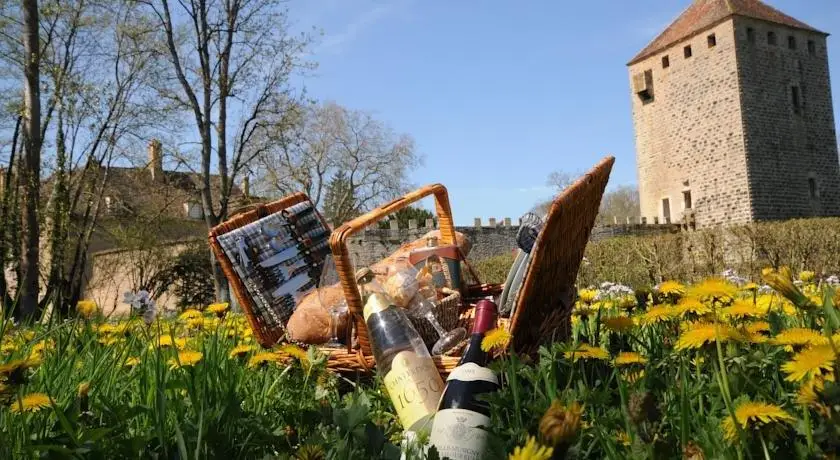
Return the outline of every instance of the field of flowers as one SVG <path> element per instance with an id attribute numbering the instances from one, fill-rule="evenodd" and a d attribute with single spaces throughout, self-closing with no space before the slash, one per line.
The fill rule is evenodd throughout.
<path id="1" fill-rule="evenodd" d="M 488 458 L 537 459 L 560 458 L 757 458 L 832 458 L 840 449 L 840 388 L 834 384 L 840 338 L 836 277 L 820 278 L 810 271 L 795 275 L 785 268 L 766 271 L 757 284 L 729 272 L 691 286 L 667 280 L 648 293 L 609 283 L 580 291 L 573 315 L 571 341 L 544 347 L 535 358 L 505 352 L 508 336 L 499 330 L 482 344 L 499 354 L 493 365 L 502 377 L 503 388 L 490 399 L 493 440 Z M 402 431 L 377 377 L 330 374 L 322 353 L 286 344 L 267 351 L 256 346 L 244 318 L 221 303 L 164 318 L 139 315 L 119 320 L 104 318 L 92 302 L 80 302 L 75 319 L 26 327 L 0 321 L 0 458 L 298 458 L 400 458 Z M 403 448 L 406 458 L 424 457 L 417 449 Z M 436 459 L 433 449 L 424 455 Z"/>

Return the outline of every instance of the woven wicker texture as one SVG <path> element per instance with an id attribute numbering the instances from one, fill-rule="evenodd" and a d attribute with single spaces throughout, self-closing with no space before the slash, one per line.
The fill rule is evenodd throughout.
<path id="1" fill-rule="evenodd" d="M 414 203 L 430 195 L 434 195 L 436 208 L 440 229 L 440 245 L 452 244 L 456 242 L 453 220 L 446 187 L 438 183 L 421 188 L 388 203 L 344 224 L 333 231 L 330 240 L 330 244 L 345 297 L 351 315 L 361 351 L 367 356 L 371 356 L 371 348 L 368 333 L 362 314 L 363 306 L 355 277 L 355 270 L 352 263 L 347 243 L 349 238 L 354 234 L 375 223 L 389 215 Z"/>
<path id="2" fill-rule="evenodd" d="M 542 344 L 568 338 L 570 334 L 570 317 L 573 305 L 575 280 L 599 209 L 600 204 L 614 161 L 614 157 L 607 157 L 597 164 L 594 168 L 563 191 L 552 203 L 539 236 L 531 252 L 532 257 L 519 293 L 511 321 L 512 347 L 516 353 L 534 354 Z"/>

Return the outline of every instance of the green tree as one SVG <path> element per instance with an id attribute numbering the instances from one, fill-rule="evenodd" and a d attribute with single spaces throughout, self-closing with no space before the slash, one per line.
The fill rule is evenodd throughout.
<path id="1" fill-rule="evenodd" d="M 409 206 L 389 215 L 387 220 L 380 221 L 379 226 L 381 228 L 386 229 L 390 227 L 390 221 L 395 220 L 397 221 L 400 228 L 407 228 L 409 220 L 415 220 L 420 226 L 425 225 L 425 221 L 428 219 L 434 219 L 435 215 L 427 209 Z"/>
<path id="2" fill-rule="evenodd" d="M 327 183 L 323 204 L 323 213 L 328 222 L 336 227 L 349 220 L 356 217 L 360 214 L 357 204 L 357 200 L 354 191 L 347 175 L 342 171 L 337 171 Z"/>

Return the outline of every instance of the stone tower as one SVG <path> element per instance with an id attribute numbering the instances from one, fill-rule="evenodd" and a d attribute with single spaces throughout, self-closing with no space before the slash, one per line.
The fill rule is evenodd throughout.
<path id="1" fill-rule="evenodd" d="M 840 215 L 840 170 L 830 89 L 826 43 L 827 35 L 757 0 L 696 0 L 628 64 L 630 77 L 642 216 L 649 221 L 674 222 L 692 214 L 698 227 L 800 217 Z"/>

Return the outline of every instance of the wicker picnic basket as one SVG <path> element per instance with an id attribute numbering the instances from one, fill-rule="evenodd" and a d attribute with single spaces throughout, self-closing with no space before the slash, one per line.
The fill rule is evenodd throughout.
<path id="1" fill-rule="evenodd" d="M 498 326 L 507 328 L 513 337 L 511 345 L 515 352 L 533 354 L 544 343 L 569 337 L 570 318 L 574 297 L 574 283 L 614 161 L 614 157 L 607 157 L 565 190 L 552 202 L 542 230 L 532 250 L 532 255 L 510 319 L 501 318 Z M 320 348 L 328 357 L 328 368 L 337 372 L 370 372 L 375 365 L 368 333 L 362 314 L 363 307 L 348 246 L 349 238 L 391 214 L 429 196 L 434 196 L 440 231 L 440 245 L 455 244 L 455 229 L 446 188 L 438 183 L 416 190 L 346 223 L 332 231 L 329 242 L 350 314 L 347 331 L 348 337 L 355 336 L 344 349 Z M 210 244 L 259 343 L 268 348 L 283 339 L 284 328 L 270 327 L 252 312 L 247 292 L 217 240 L 218 236 L 308 199 L 305 194 L 298 193 L 266 205 L 259 205 L 212 229 L 209 236 Z M 469 329 L 473 320 L 475 303 L 482 298 L 497 296 L 503 288 L 499 285 L 475 284 L 462 288 L 458 324 Z M 460 355 L 433 357 L 440 372 L 445 375 L 457 366 Z"/>

